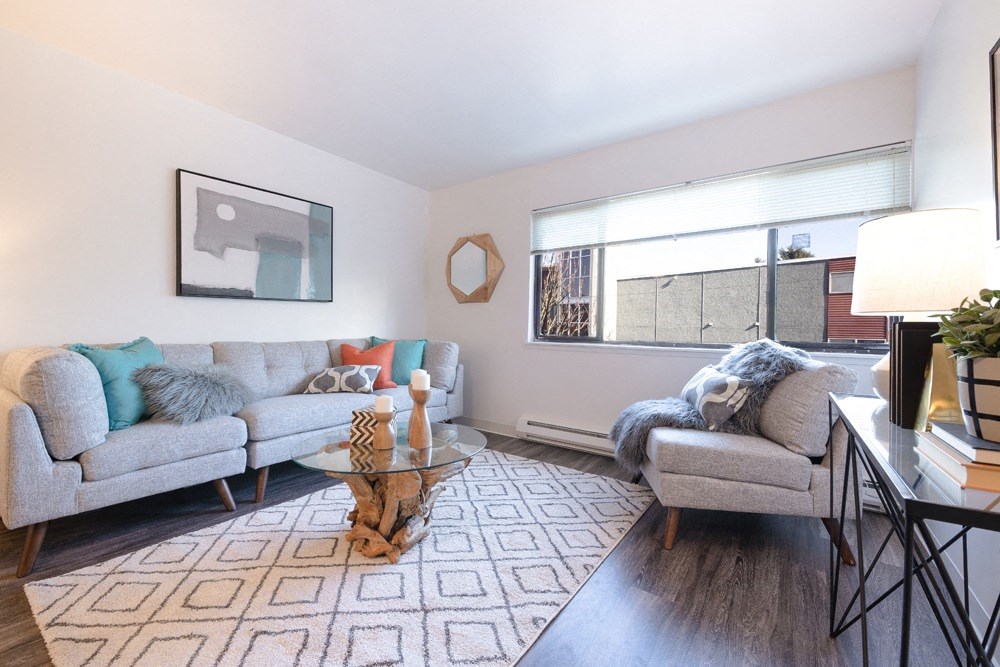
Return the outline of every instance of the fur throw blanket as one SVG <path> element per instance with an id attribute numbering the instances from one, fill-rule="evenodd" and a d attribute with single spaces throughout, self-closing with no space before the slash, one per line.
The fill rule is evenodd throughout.
<path id="1" fill-rule="evenodd" d="M 738 412 L 717 430 L 722 433 L 757 434 L 762 408 L 774 386 L 788 375 L 802 368 L 809 355 L 804 351 L 786 347 L 767 339 L 763 339 L 734 348 L 714 367 L 721 372 L 750 381 L 748 397 Z M 632 474 L 637 474 L 645 456 L 648 435 L 653 428 L 662 427 L 708 430 L 708 426 L 695 407 L 679 397 L 636 402 L 622 412 L 611 429 L 610 436 L 615 442 L 615 460 Z"/>

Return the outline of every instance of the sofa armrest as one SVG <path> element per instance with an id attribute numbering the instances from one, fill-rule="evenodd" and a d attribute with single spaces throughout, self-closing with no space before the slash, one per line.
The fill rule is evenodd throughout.
<path id="1" fill-rule="evenodd" d="M 464 365 L 459 363 L 456 368 L 456 378 L 455 383 L 452 389 L 447 395 L 447 418 L 452 419 L 456 417 L 462 416 L 464 408 Z"/>
<path id="2" fill-rule="evenodd" d="M 76 513 L 76 492 L 82 481 L 81 466 L 75 461 L 53 461 L 47 451 L 36 418 L 30 407 L 15 394 L 7 389 L 0 389 L 0 516 L 7 527 L 11 529 Z"/>

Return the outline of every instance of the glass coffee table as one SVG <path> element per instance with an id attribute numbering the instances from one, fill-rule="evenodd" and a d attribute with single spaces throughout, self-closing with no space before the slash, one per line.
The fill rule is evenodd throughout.
<path id="1" fill-rule="evenodd" d="M 444 488 L 441 482 L 464 471 L 473 456 L 486 447 L 486 437 L 481 433 L 463 425 L 435 423 L 431 425 L 433 442 L 431 448 L 411 449 L 407 443 L 408 432 L 405 424 L 398 428 L 395 448 L 383 450 L 349 447 L 349 426 L 304 441 L 296 448 L 297 454 L 291 459 L 303 467 L 323 472 L 346 483 L 354 495 L 356 507 L 347 515 L 352 524 L 346 540 L 353 542 L 355 550 L 368 557 L 384 556 L 392 563 L 429 533 L 432 509 L 439 494 Z"/>

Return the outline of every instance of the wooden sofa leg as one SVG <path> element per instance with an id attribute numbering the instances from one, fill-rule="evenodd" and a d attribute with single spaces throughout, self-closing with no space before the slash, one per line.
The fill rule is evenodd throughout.
<path id="1" fill-rule="evenodd" d="M 269 475 L 269 466 L 265 466 L 257 471 L 255 503 L 263 503 L 264 498 Z"/>
<path id="2" fill-rule="evenodd" d="M 220 478 L 213 481 L 217 492 L 226 510 L 235 512 L 236 506 L 228 484 L 224 478 Z"/>
<path id="3" fill-rule="evenodd" d="M 25 541 L 19 563 L 16 572 L 18 578 L 26 576 L 32 572 L 36 558 L 42 545 L 46 533 L 48 521 L 41 522 L 27 526 Z"/>
<path id="4" fill-rule="evenodd" d="M 842 537 L 840 524 L 836 519 L 828 518 L 822 518 L 822 521 L 828 532 L 834 544 L 838 546 L 841 559 L 847 565 L 852 566 L 857 565 L 849 544 L 847 540 Z"/>
<path id="5" fill-rule="evenodd" d="M 663 548 L 668 550 L 672 549 L 676 540 L 679 524 L 681 512 L 681 508 L 675 507 L 667 507 L 667 518 L 666 527 L 663 539 Z"/>

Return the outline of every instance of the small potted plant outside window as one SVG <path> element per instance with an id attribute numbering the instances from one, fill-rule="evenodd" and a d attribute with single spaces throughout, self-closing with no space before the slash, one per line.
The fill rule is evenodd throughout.
<path id="1" fill-rule="evenodd" d="M 979 299 L 963 299 L 960 305 L 949 313 L 936 315 L 941 321 L 938 335 L 957 361 L 959 403 L 962 410 L 965 428 L 969 434 L 987 440 L 1000 442 L 1000 290 L 982 289 L 979 294 Z"/>

